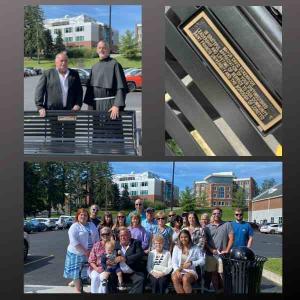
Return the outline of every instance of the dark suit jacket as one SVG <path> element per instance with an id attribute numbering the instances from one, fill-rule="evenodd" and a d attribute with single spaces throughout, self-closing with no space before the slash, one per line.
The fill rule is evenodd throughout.
<path id="1" fill-rule="evenodd" d="M 144 271 L 144 267 L 142 263 L 142 258 L 144 254 L 140 241 L 131 238 L 129 246 L 125 254 L 126 263 L 133 271 L 138 272 Z M 118 252 L 122 247 L 119 241 L 117 241 L 115 245 L 115 250 Z"/>
<path id="2" fill-rule="evenodd" d="M 47 110 L 60 110 L 64 109 L 62 101 L 62 92 L 60 84 L 59 76 L 57 70 L 54 68 L 45 71 L 42 75 L 39 81 L 35 91 L 35 103 L 38 109 L 44 108 Z M 81 84 L 79 75 L 76 70 L 69 69 L 68 82 L 68 87 L 67 104 L 65 109 L 70 110 L 76 105 L 82 106 L 83 90 Z"/>

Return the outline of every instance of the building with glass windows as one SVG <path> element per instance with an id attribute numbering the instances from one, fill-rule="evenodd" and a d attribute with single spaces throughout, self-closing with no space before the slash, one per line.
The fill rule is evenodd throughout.
<path id="1" fill-rule="evenodd" d="M 237 178 L 233 172 L 222 172 L 218 173 L 213 173 L 207 176 L 201 181 L 194 181 L 194 193 L 196 198 L 205 197 L 207 206 L 231 206 L 232 204 L 233 193 L 240 188 L 244 191 L 245 202 L 246 206 L 253 198 L 255 193 L 255 181 L 252 177 L 246 178 Z"/>
<path id="2" fill-rule="evenodd" d="M 44 25 L 45 29 L 49 29 L 54 43 L 58 33 L 61 30 L 63 40 L 66 47 L 86 47 L 90 48 L 96 46 L 99 40 L 104 40 L 109 42 L 109 28 L 106 24 L 99 22 L 92 18 L 86 15 L 80 15 L 75 17 L 71 17 L 67 15 L 63 18 L 49 19 L 44 20 Z M 115 50 L 119 42 L 119 36 L 118 31 L 112 29 L 112 50 Z"/>
<path id="3" fill-rule="evenodd" d="M 165 179 L 161 178 L 157 175 L 149 171 L 137 174 L 133 173 L 127 174 L 119 174 L 113 175 L 113 182 L 117 184 L 121 194 L 125 187 L 127 187 L 131 199 L 139 198 L 144 200 L 155 201 L 161 201 L 165 202 L 170 203 L 172 198 L 172 183 Z M 174 200 L 173 204 L 177 204 L 179 197 L 179 188 L 174 185 Z"/>

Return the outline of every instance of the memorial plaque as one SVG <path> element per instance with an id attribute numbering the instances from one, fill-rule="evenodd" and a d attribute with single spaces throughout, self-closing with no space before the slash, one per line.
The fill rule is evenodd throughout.
<path id="1" fill-rule="evenodd" d="M 183 29 L 190 40 L 200 52 L 201 56 L 205 58 L 210 64 L 213 69 L 222 79 L 238 100 L 260 127 L 263 132 L 267 131 L 282 119 L 282 109 L 263 84 L 251 70 L 237 52 L 233 48 L 225 37 L 213 22 L 206 12 L 202 11 L 186 24 Z"/>
<path id="2" fill-rule="evenodd" d="M 76 121 L 76 116 L 58 116 L 58 121 L 63 122 L 68 121 L 66 122 L 71 121 Z"/>

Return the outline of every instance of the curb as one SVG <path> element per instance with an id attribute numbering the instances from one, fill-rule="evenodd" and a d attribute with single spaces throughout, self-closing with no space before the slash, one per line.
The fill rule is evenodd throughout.
<path id="1" fill-rule="evenodd" d="M 277 274 L 272 272 L 265 269 L 263 269 L 263 271 L 262 276 L 275 283 L 280 286 L 282 286 L 282 276 L 281 276 Z"/>

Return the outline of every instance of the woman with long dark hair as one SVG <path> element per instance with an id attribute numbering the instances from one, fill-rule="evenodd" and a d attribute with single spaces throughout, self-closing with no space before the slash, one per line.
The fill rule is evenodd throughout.
<path id="1" fill-rule="evenodd" d="M 115 223 L 112 228 L 112 229 L 114 240 L 119 240 L 119 228 L 121 227 L 125 227 L 127 226 L 126 221 L 126 216 L 124 212 L 123 211 L 119 211 L 121 212 L 118 212 Z"/>

